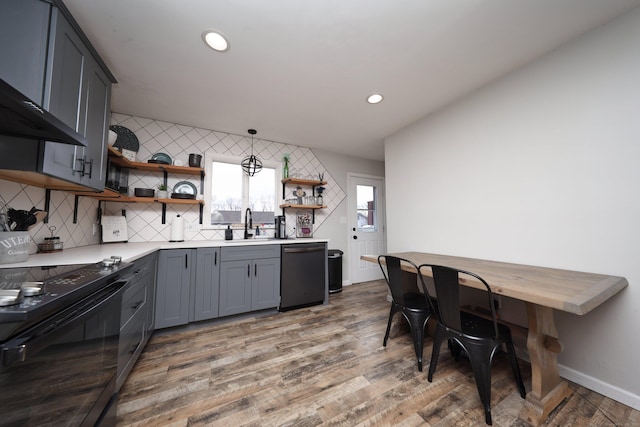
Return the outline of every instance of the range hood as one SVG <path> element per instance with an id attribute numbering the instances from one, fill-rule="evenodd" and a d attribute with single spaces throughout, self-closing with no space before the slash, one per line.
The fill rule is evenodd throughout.
<path id="1" fill-rule="evenodd" d="M 0 134 L 64 143 L 73 145 L 86 146 L 88 141 L 83 136 L 25 96 L 0 78 Z"/>

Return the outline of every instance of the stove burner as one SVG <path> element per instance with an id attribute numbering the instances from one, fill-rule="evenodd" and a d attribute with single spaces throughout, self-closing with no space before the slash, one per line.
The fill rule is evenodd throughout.
<path id="1" fill-rule="evenodd" d="M 22 298 L 22 293 L 21 289 L 0 289 L 0 307 L 15 305 L 21 302 Z"/>
<path id="2" fill-rule="evenodd" d="M 32 282 L 26 282 L 22 283 L 21 288 L 23 296 L 28 297 L 32 297 L 42 295 L 45 293 L 44 284 L 42 281 Z"/>

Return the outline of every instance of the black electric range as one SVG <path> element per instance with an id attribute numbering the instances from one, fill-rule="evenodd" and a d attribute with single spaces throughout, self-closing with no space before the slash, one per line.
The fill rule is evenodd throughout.
<path id="1" fill-rule="evenodd" d="M 42 267 L 0 269 L 0 378 L 0 407 L 2 411 L 1 425 L 47 426 L 52 425 L 96 425 L 107 418 L 112 421 L 117 403 L 115 399 L 122 296 L 131 277 L 132 264 L 122 263 L 117 257 L 96 264 Z"/>
<path id="2" fill-rule="evenodd" d="M 93 264 L 50 266 L 0 269 L 0 343 L 15 334 L 86 297 L 99 290 L 104 286 L 117 280 L 125 274 L 132 266 L 128 263 L 119 262 L 118 257 L 114 257 L 114 262 L 103 261 Z"/>

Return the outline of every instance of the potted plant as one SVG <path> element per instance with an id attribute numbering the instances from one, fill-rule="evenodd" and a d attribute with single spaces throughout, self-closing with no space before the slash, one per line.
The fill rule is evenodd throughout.
<path id="1" fill-rule="evenodd" d="M 157 198 L 160 199 L 164 199 L 168 198 L 168 188 L 166 184 L 162 183 L 160 183 L 157 187 L 158 191 L 157 194 Z"/>
<path id="2" fill-rule="evenodd" d="M 283 159 L 283 177 L 284 179 L 289 178 L 289 169 L 290 155 L 288 154 L 284 154 Z"/>

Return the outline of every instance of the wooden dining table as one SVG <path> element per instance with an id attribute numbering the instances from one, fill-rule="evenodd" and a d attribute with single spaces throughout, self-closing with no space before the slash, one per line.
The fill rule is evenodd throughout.
<path id="1" fill-rule="evenodd" d="M 628 285 L 627 279 L 622 277 L 477 259 L 417 252 L 402 252 L 387 254 L 410 260 L 419 266 L 423 264 L 442 265 L 472 272 L 478 275 L 488 282 L 493 293 L 524 301 L 526 306 L 528 328 L 527 337 L 527 349 L 529 354 L 531 367 L 531 390 L 527 393 L 524 406 L 520 414 L 521 418 L 536 426 L 542 423 L 555 408 L 572 393 L 566 381 L 560 378 L 558 370 L 557 355 L 563 350 L 554 321 L 554 309 L 579 315 L 584 315 L 606 301 Z M 478 282 L 461 278 L 461 284 L 474 288 L 484 290 L 483 286 Z M 378 255 L 361 255 L 361 260 L 378 263 Z M 403 264 L 403 269 L 409 272 L 418 273 L 409 264 Z M 429 269 L 423 270 L 423 275 Z"/>

